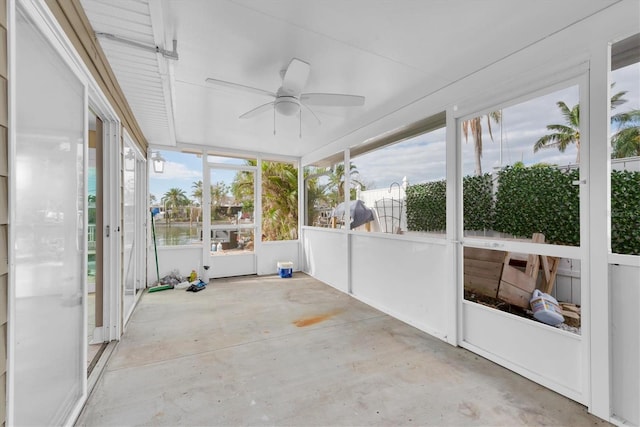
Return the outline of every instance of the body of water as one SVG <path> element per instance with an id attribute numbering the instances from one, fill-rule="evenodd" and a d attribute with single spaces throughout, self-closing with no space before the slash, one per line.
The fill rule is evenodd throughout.
<path id="1" fill-rule="evenodd" d="M 187 245 L 200 243 L 200 238 L 202 227 L 200 224 L 176 223 L 167 224 L 163 222 L 156 222 L 155 227 L 157 246 L 164 246 Z"/>

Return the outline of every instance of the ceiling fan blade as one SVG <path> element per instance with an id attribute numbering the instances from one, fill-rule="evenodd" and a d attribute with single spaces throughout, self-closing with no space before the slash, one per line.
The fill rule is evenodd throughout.
<path id="1" fill-rule="evenodd" d="M 343 107 L 360 106 L 364 105 L 365 101 L 365 97 L 361 96 L 342 94 L 320 93 L 305 93 L 300 95 L 300 101 L 308 105 L 321 106 L 339 106 Z"/>
<path id="2" fill-rule="evenodd" d="M 273 108 L 274 102 L 270 102 L 265 104 L 264 104 L 257 107 L 239 116 L 240 119 L 248 119 L 256 116 Z"/>
<path id="3" fill-rule="evenodd" d="M 301 104 L 302 106 L 306 108 L 306 110 L 310 112 L 312 116 L 316 119 L 318 125 L 321 125 L 321 122 L 317 115 L 313 112 L 313 110 L 306 105 L 302 103 Z"/>
<path id="4" fill-rule="evenodd" d="M 301 93 L 308 80 L 310 69 L 310 64 L 294 57 L 289 64 L 283 78 L 282 91 L 288 95 L 297 96 Z"/>
<path id="5" fill-rule="evenodd" d="M 236 83 L 215 79 L 211 78 L 207 78 L 205 81 L 208 83 L 215 85 L 243 91 L 248 92 L 260 94 L 276 98 L 276 94 L 272 92 Z"/>

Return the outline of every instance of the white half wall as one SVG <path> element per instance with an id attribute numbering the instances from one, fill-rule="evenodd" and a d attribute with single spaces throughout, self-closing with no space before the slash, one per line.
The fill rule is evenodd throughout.
<path id="1" fill-rule="evenodd" d="M 227 251 L 222 253 L 214 252 L 209 256 L 208 266 L 210 265 L 209 274 L 210 279 L 226 277 L 232 277 L 244 275 L 256 274 L 256 255 L 252 252 L 245 253 L 241 252 Z"/>
<path id="2" fill-rule="evenodd" d="M 348 236 L 341 230 L 308 227 L 304 227 L 302 233 L 304 253 L 304 271 L 315 278 L 343 292 L 348 293 L 348 257 L 347 240 Z"/>
<path id="3" fill-rule="evenodd" d="M 455 287 L 455 280 L 449 275 L 452 270 L 444 240 L 441 244 L 389 238 L 379 234 L 351 234 L 351 269 L 352 293 L 358 299 L 386 313 L 441 339 L 447 340 L 447 287 Z"/>
<path id="4" fill-rule="evenodd" d="M 611 349 L 612 392 L 611 397 L 612 415 L 627 425 L 640 426 L 640 314 L 638 309 L 640 305 L 640 267 L 617 265 L 610 265 L 610 279 Z"/>
<path id="5" fill-rule="evenodd" d="M 293 262 L 293 271 L 301 271 L 299 256 L 300 248 L 300 241 L 296 240 L 290 241 L 261 242 L 259 253 L 257 257 L 257 275 L 266 275 L 277 274 L 277 262 Z"/>
<path id="6" fill-rule="evenodd" d="M 176 268 L 181 275 L 186 276 L 194 269 L 199 275 L 202 264 L 202 248 L 199 244 L 195 246 L 178 246 L 158 247 L 158 270 L 161 278 L 171 273 Z M 156 270 L 154 249 L 152 245 L 147 257 L 147 279 L 148 285 L 154 284 L 158 279 Z"/>
<path id="7" fill-rule="evenodd" d="M 510 314 L 472 302 L 464 301 L 462 305 L 462 346 L 507 368 L 572 399 L 585 404 L 585 382 L 589 376 L 583 371 L 582 346 L 582 338 L 577 335 L 527 319 L 520 318 Z"/>

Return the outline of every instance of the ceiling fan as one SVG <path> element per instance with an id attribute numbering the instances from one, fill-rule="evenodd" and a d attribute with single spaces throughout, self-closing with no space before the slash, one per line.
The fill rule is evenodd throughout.
<path id="1" fill-rule="evenodd" d="M 273 92 L 236 83 L 211 78 L 207 78 L 206 82 L 211 84 L 263 95 L 270 96 L 274 100 L 258 106 L 242 114 L 238 118 L 245 119 L 252 118 L 273 108 L 275 122 L 275 111 L 288 117 L 302 111 L 302 107 L 308 110 L 320 124 L 321 122 L 309 106 L 330 106 L 347 107 L 364 105 L 365 100 L 364 96 L 329 93 L 302 93 L 307 82 L 310 71 L 310 64 L 297 58 L 293 58 L 286 69 L 282 71 L 282 85 L 275 93 Z"/>

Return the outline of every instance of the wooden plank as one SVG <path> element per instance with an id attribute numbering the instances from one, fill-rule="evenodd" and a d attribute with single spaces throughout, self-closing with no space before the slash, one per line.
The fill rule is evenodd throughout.
<path id="1" fill-rule="evenodd" d="M 478 294 L 487 296 L 495 298 L 497 294 L 498 286 L 499 282 L 495 280 L 476 276 L 473 276 L 465 274 L 464 277 L 464 286 L 465 290 Z"/>
<path id="2" fill-rule="evenodd" d="M 501 275 L 503 264 L 501 263 L 469 259 L 464 259 L 463 267 L 464 269 L 464 274 L 475 275 L 482 277 L 493 278 L 497 281 L 495 282 L 499 281 Z"/>
<path id="3" fill-rule="evenodd" d="M 501 282 L 506 282 L 531 294 L 535 290 L 536 286 L 537 278 L 529 276 L 517 269 L 509 266 L 505 266 L 502 273 Z"/>
<path id="4" fill-rule="evenodd" d="M 527 260 L 527 266 L 525 272 L 528 276 L 537 277 L 539 270 L 540 263 L 540 259 L 539 255 L 535 254 L 529 254 Z M 545 243 L 545 236 L 540 233 L 534 233 L 532 237 L 532 243 Z"/>
<path id="5" fill-rule="evenodd" d="M 464 259 L 471 259 L 503 263 L 505 255 L 505 251 L 492 250 L 488 249 L 465 247 L 464 250 Z"/>
<path id="6" fill-rule="evenodd" d="M 570 311 L 579 314 L 580 312 L 580 308 L 572 304 L 560 303 L 561 307 L 562 307 L 563 311 Z"/>
<path id="7" fill-rule="evenodd" d="M 580 327 L 581 320 L 580 315 L 574 312 L 567 310 L 562 310 L 562 314 L 565 319 L 565 323 L 570 326 L 575 327 Z"/>
<path id="8" fill-rule="evenodd" d="M 550 294 L 552 293 L 556 278 L 558 269 L 560 262 L 559 258 L 543 256 L 540 256 L 542 262 L 543 276 L 542 284 L 541 288 L 542 292 Z"/>
<path id="9" fill-rule="evenodd" d="M 498 294 L 498 299 L 502 300 L 511 304 L 524 308 L 529 308 L 529 301 L 531 297 L 531 293 L 523 290 L 505 281 L 501 281 Z"/>

